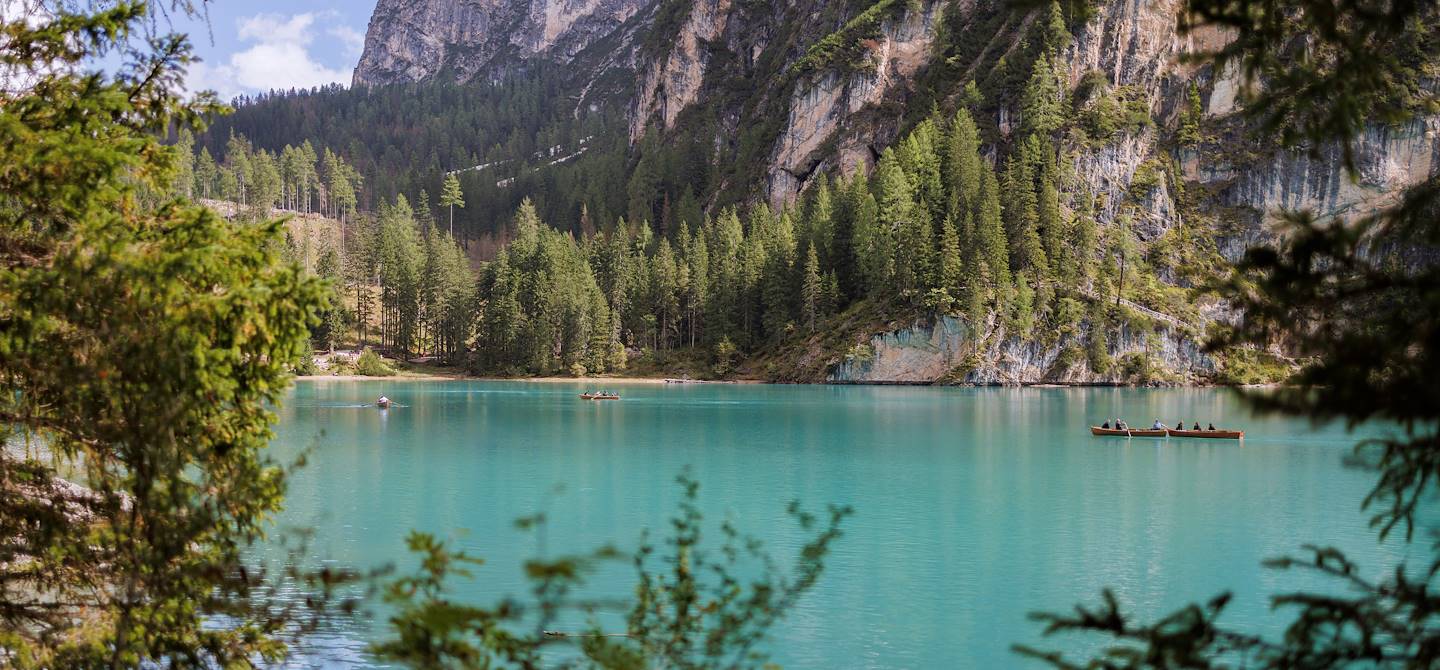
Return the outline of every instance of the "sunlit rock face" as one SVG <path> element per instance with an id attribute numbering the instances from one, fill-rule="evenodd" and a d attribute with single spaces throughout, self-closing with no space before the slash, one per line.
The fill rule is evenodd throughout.
<path id="1" fill-rule="evenodd" d="M 649 2 L 639 0 L 380 0 L 370 21 L 363 54 L 354 74 L 354 83 L 369 85 L 424 81 L 443 74 L 463 82 L 478 78 L 502 78 L 536 57 L 565 64 L 594 41 L 608 35 Z"/>
<path id="2" fill-rule="evenodd" d="M 879 333 L 829 369 L 824 380 L 833 383 L 891 383 L 993 385 L 1061 384 L 1075 385 L 1124 383 L 1123 373 L 1115 366 L 1103 372 L 1092 370 L 1084 356 L 1074 355 L 1083 344 L 1082 337 L 1067 336 L 1049 344 L 1006 335 L 997 323 L 973 324 L 960 317 L 945 316 L 918 322 L 890 332 Z M 1216 362 L 1191 338 L 1173 329 L 1162 329 L 1157 333 L 1144 333 L 1122 326 L 1113 336 L 1107 351 L 1112 360 L 1139 352 L 1143 354 L 1174 383 L 1186 383 L 1204 379 L 1215 372 Z"/>

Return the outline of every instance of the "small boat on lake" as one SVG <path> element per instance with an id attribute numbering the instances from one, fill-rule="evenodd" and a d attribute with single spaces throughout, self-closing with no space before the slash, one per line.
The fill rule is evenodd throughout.
<path id="1" fill-rule="evenodd" d="M 380 396 L 376 402 L 376 406 L 381 409 L 387 409 L 391 406 L 391 400 L 384 396 Z"/>
<path id="2" fill-rule="evenodd" d="M 596 393 L 582 393 L 579 397 L 586 400 L 619 400 L 620 398 L 619 394 Z"/>
<path id="3" fill-rule="evenodd" d="M 1155 430 L 1147 429 L 1120 429 L 1104 428 L 1096 426 L 1091 426 L 1092 435 L 1099 436 L 1142 437 L 1147 437 L 1158 438 L 1167 437 L 1168 431 L 1164 429 Z"/>
<path id="4" fill-rule="evenodd" d="M 1179 430 L 1169 429 L 1168 434 L 1172 437 L 1195 438 L 1222 439 L 1243 439 L 1245 431 L 1216 430 Z"/>

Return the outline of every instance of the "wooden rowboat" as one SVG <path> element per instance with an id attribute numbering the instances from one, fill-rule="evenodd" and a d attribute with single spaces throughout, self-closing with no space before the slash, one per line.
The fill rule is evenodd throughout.
<path id="1" fill-rule="evenodd" d="M 1098 436 L 1141 437 L 1149 437 L 1156 438 L 1167 437 L 1168 430 L 1128 429 L 1110 429 L 1092 426 L 1091 429 L 1093 435 Z"/>
<path id="2" fill-rule="evenodd" d="M 1221 439 L 1243 439 L 1244 435 L 1244 431 L 1212 430 L 1172 430 L 1167 431 L 1171 437 L 1198 438 Z"/>
<path id="3" fill-rule="evenodd" d="M 592 394 L 586 393 L 584 394 L 580 394 L 580 399 L 593 400 L 620 400 L 620 395 L 604 394 Z"/>

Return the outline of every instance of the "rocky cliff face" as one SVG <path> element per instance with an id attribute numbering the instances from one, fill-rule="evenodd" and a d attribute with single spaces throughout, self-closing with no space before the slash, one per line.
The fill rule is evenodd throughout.
<path id="1" fill-rule="evenodd" d="M 481 77 L 497 78 L 516 71 L 535 57 L 565 64 L 598 39 L 608 36 L 648 2 L 639 0 L 379 0 L 368 27 L 364 51 L 353 78 L 356 84 L 375 85 L 428 80 L 444 73 L 463 81 Z"/>
<path id="2" fill-rule="evenodd" d="M 877 0 L 860 4 L 796 0 L 766 3 L 724 0 L 380 0 L 355 77 L 357 84 L 423 80 L 448 72 L 461 79 L 503 76 L 538 58 L 568 64 L 582 105 L 597 80 L 634 82 L 615 93 L 627 105 L 629 138 L 638 148 L 646 135 L 712 147 L 713 168 L 727 175 L 720 189 L 783 206 L 809 187 L 819 174 L 868 169 L 880 152 L 930 108 L 954 109 L 964 81 L 993 86 L 1028 73 L 986 78 L 1020 53 L 1026 36 L 1045 16 L 1045 9 L 1023 10 L 1001 0 Z M 1369 130 L 1358 145 L 1359 180 L 1348 178 L 1335 151 L 1281 152 L 1245 131 L 1237 112 L 1238 77 L 1186 63 L 1180 56 L 1223 43 L 1216 31 L 1179 36 L 1174 22 L 1183 0 L 1099 0 L 1086 23 L 1069 27 L 1073 37 L 1059 62 L 1070 87 L 1097 80 L 1146 108 L 1154 123 L 1126 129 L 1102 141 L 1068 141 L 1061 152 L 1074 177 L 1068 186 L 1094 196 L 1096 219 L 1104 227 L 1124 218 L 1143 245 L 1196 218 L 1227 223 L 1217 231 L 1217 250 L 1234 260 L 1253 242 L 1274 234 L 1268 214 L 1279 208 L 1310 209 L 1323 216 L 1363 213 L 1390 201 L 1398 191 L 1440 171 L 1440 117 Z M 1097 372 L 1070 360 L 1070 341 L 1039 345 L 989 331 L 983 339 L 952 318 L 875 335 L 873 360 L 840 362 L 829 373 L 836 381 L 967 381 L 975 383 L 1115 382 L 1114 372 Z M 1190 338 L 1175 330 L 1145 337 L 1123 333 L 1110 337 L 1112 357 L 1143 349 L 1172 377 L 1185 379 L 1214 368 Z M 1015 94 L 982 86 L 983 114 L 978 120 L 994 155 L 1002 155 L 1019 120 Z M 1207 137 L 1198 149 L 1180 150 L 1173 139 L 1193 82 L 1201 94 Z M 826 41 L 853 49 L 834 56 Z M 706 205 L 724 200 L 707 192 Z"/>
<path id="3" fill-rule="evenodd" d="M 1105 369 L 1095 370 L 1080 338 L 1066 335 L 1050 342 L 1008 336 L 991 324 L 980 324 L 979 328 L 959 317 L 946 316 L 919 322 L 896 331 L 876 335 L 832 367 L 824 380 L 834 383 L 936 383 L 986 385 L 1053 384 L 1115 384 L 1152 381 L 1159 383 L 1191 383 L 1210 377 L 1216 370 L 1216 362 L 1199 348 L 1193 337 L 1172 329 L 1144 333 L 1122 326 L 1108 344 Z M 1147 369 L 1138 369 L 1142 360 Z"/>

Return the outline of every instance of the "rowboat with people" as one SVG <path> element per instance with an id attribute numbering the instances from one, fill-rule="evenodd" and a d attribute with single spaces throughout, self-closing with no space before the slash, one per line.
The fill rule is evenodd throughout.
<path id="1" fill-rule="evenodd" d="M 1090 427 L 1092 434 L 1096 436 L 1141 437 L 1159 438 L 1166 437 L 1215 439 L 1243 439 L 1245 431 L 1215 429 L 1215 428 L 1187 430 L 1173 429 L 1163 425 L 1159 428 L 1139 429 L 1133 429 L 1128 427 L 1116 428 L 1110 427 L 1107 421 L 1106 425 Z"/>
<path id="2" fill-rule="evenodd" d="M 616 394 L 601 392 L 595 392 L 591 393 L 582 393 L 579 397 L 586 400 L 619 400 L 620 396 Z"/>
<path id="3" fill-rule="evenodd" d="M 1091 431 L 1094 436 L 1143 437 L 1160 438 L 1167 437 L 1168 431 L 1163 429 L 1158 430 L 1140 429 L 1124 429 L 1104 428 L 1097 426 L 1091 426 Z"/>
<path id="4" fill-rule="evenodd" d="M 1243 439 L 1244 435 L 1244 431 L 1217 430 L 1182 430 L 1168 429 L 1167 431 L 1170 437 L 1195 438 L 1222 439 Z"/>

